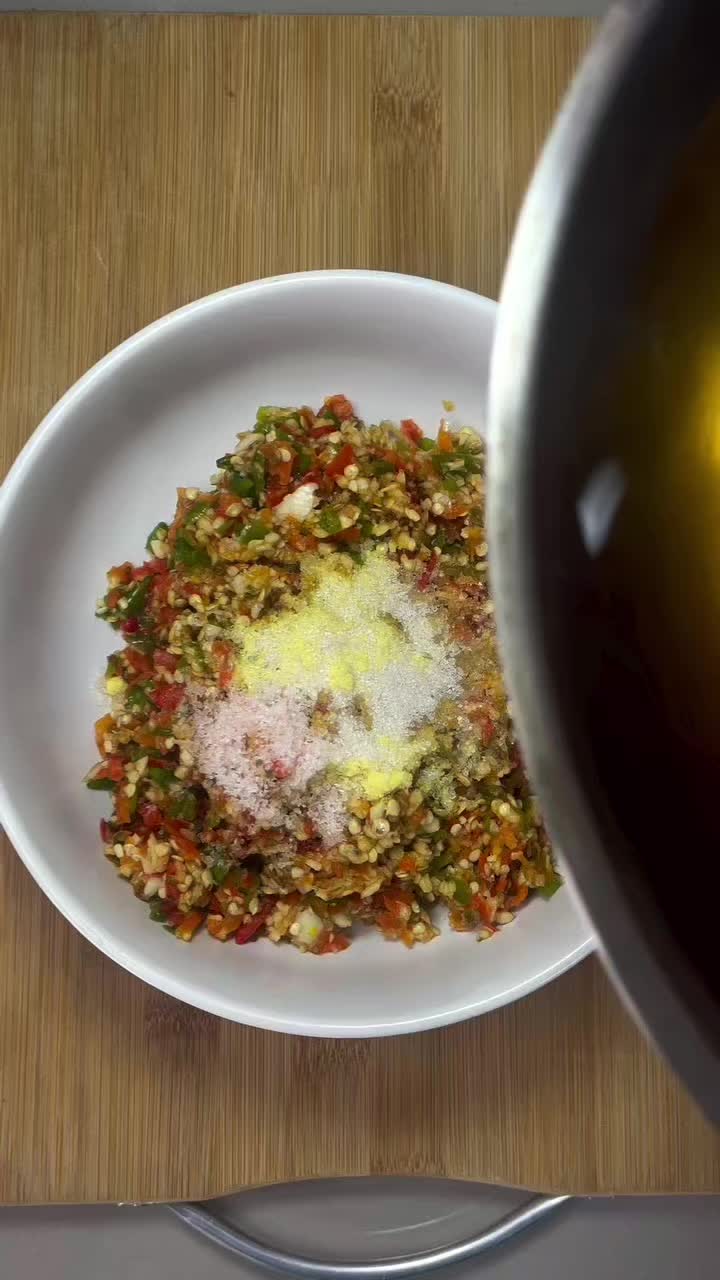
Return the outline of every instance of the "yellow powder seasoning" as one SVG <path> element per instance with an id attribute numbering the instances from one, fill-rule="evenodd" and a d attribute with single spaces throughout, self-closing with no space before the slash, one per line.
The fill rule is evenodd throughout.
<path id="1" fill-rule="evenodd" d="M 338 734 L 332 743 L 333 759 L 340 776 L 373 800 L 410 782 L 413 770 L 432 745 L 432 734 L 415 732 L 429 721 L 440 702 L 459 693 L 460 679 L 453 651 L 426 602 L 403 580 L 395 563 L 379 548 L 351 572 L 330 558 L 313 562 L 313 585 L 294 609 L 235 633 L 239 651 L 235 680 L 251 694 L 271 687 L 314 695 L 329 691 L 340 714 Z M 367 708 L 371 727 L 361 723 L 352 705 L 359 694 Z"/>

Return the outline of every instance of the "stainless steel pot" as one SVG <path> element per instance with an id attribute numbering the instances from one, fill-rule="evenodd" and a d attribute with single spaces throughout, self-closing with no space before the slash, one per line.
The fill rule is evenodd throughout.
<path id="1" fill-rule="evenodd" d="M 661 724 L 640 655 L 619 654 L 623 640 L 597 589 L 591 542 L 583 531 L 580 504 L 590 476 L 612 477 L 611 427 L 605 394 L 646 270 L 647 247 L 687 147 L 720 99 L 720 4 L 715 0 L 629 0 L 612 8 L 560 114 L 532 182 L 518 225 L 501 298 L 500 321 L 491 379 L 490 512 L 491 560 L 502 650 L 521 741 L 548 823 L 597 930 L 608 965 L 621 991 L 708 1115 L 720 1124 L 720 961 L 714 864 L 720 865 L 720 838 L 715 830 L 678 829 L 662 805 L 677 775 L 662 768 L 661 752 L 674 750 L 672 707 Z M 633 715 L 617 726 L 615 756 L 602 705 L 602 679 L 611 669 L 623 683 Z M 688 907 L 677 867 L 697 868 L 696 856 L 712 869 L 704 909 Z M 637 808 L 650 816 L 645 825 L 636 822 L 622 775 L 633 768 L 635 747 L 659 770 L 646 769 Z M 720 762 L 714 761 L 703 785 L 720 780 Z"/>

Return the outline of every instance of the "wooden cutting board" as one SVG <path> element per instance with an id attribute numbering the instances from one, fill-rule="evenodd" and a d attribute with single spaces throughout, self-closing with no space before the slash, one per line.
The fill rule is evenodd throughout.
<path id="1" fill-rule="evenodd" d="M 436 277 L 495 296 L 521 195 L 543 136 L 592 30 L 589 23 L 542 20 L 80 16 L 0 17 L 0 448 L 6 465 L 65 387 L 100 356 L 140 326 L 182 303 L 235 282 L 283 271 L 332 266 L 388 268 Z M 78 936 L 50 906 L 5 841 L 0 860 L 0 1203 L 201 1199 L 252 1184 L 317 1176 L 416 1172 L 578 1192 L 719 1191 L 720 1143 L 625 1016 L 595 960 L 513 1007 L 448 1030 L 365 1043 L 312 1041 L 243 1029 L 178 1004 L 124 973 Z"/>

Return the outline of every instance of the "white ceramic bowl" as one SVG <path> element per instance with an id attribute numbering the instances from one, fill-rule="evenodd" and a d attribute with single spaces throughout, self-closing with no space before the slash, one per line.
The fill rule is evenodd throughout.
<path id="1" fill-rule="evenodd" d="M 483 427 L 495 304 L 485 298 L 431 281 L 380 273 L 337 271 L 282 277 L 229 289 L 163 317 L 113 351 L 81 379 L 48 415 L 12 468 L 0 496 L 0 816 L 14 845 L 44 892 L 81 933 L 127 970 L 180 1000 L 233 1020 L 288 1032 L 330 1036 L 369 1036 L 419 1030 L 469 1017 L 520 997 L 562 972 L 592 949 L 591 934 L 566 889 L 521 911 L 515 924 L 486 945 L 445 928 L 438 941 L 411 951 L 367 933 L 341 956 L 318 958 L 263 941 L 243 949 L 201 937 L 184 946 L 156 925 L 102 855 L 97 826 L 108 799 L 86 791 L 81 780 L 94 759 L 92 726 L 99 713 L 95 683 L 117 639 L 93 614 L 108 565 L 141 556 L 146 532 L 174 510 L 176 485 L 203 485 L 238 431 L 251 422 L 258 403 L 320 403 L 325 394 L 344 391 L 367 419 L 414 417 L 430 430 L 440 419 L 443 399 L 453 400 L 463 421 Z"/>

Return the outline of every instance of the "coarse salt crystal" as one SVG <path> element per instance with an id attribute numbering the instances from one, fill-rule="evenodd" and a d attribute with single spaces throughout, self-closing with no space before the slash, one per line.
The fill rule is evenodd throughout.
<path id="1" fill-rule="evenodd" d="M 322 789 L 318 794 L 311 799 L 309 806 L 309 814 L 315 825 L 325 846 L 332 846 L 340 842 L 345 832 L 348 819 L 348 795 L 342 788 L 332 785 Z"/>
<path id="2" fill-rule="evenodd" d="M 328 756 L 326 743 L 310 731 L 308 700 L 292 693 L 274 692 L 264 697 L 254 697 L 233 689 L 225 698 L 213 699 L 198 697 L 194 700 L 193 725 L 197 761 L 203 773 L 263 825 L 280 822 L 283 811 L 279 789 L 303 791 L 313 776 L 326 767 Z"/>

